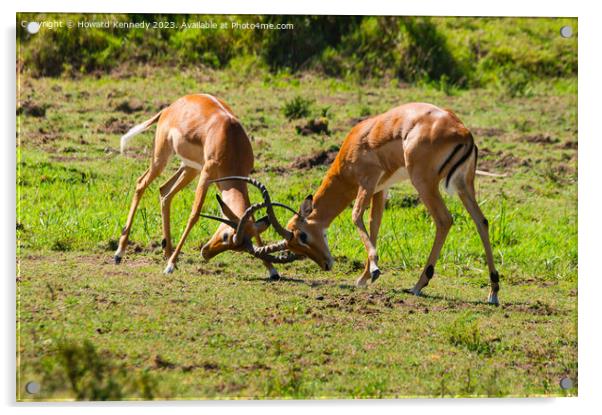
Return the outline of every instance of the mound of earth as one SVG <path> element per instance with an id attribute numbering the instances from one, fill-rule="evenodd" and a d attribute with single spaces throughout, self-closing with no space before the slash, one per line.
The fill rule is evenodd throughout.
<path id="1" fill-rule="evenodd" d="M 24 102 L 18 107 L 17 111 L 17 115 L 22 114 L 35 117 L 45 117 L 46 113 L 46 109 L 48 108 L 48 105 L 42 104 L 38 104 L 30 100 Z"/>
<path id="2" fill-rule="evenodd" d="M 539 134 L 535 134 L 537 135 L 530 135 L 521 137 L 521 140 L 523 140 L 530 143 L 543 144 L 547 145 L 550 144 L 555 144 L 559 142 L 559 140 L 555 138 L 553 138 L 547 135 Z"/>
<path id="3" fill-rule="evenodd" d="M 295 159 L 291 165 L 292 168 L 299 169 L 308 169 L 312 168 L 316 166 L 325 165 L 330 165 L 334 160 L 339 151 L 339 147 L 334 146 L 327 150 L 323 150 L 307 156 L 300 156 Z"/>
<path id="4" fill-rule="evenodd" d="M 137 99 L 132 99 L 130 100 L 126 100 L 119 103 L 115 108 L 116 111 L 120 111 L 128 114 L 140 111 L 144 110 L 143 109 L 143 104 L 141 100 Z"/>
<path id="5" fill-rule="evenodd" d="M 297 133 L 304 136 L 314 134 L 329 134 L 328 125 L 328 119 L 323 117 L 321 118 L 311 119 L 304 125 L 299 125 L 295 126 Z"/>

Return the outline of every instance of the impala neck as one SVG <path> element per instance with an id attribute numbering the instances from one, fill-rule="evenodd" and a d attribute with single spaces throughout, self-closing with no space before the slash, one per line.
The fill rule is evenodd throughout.
<path id="1" fill-rule="evenodd" d="M 226 189 L 221 191 L 221 196 L 223 200 L 236 216 L 241 217 L 245 211 L 250 205 L 246 184 L 237 183 Z"/>
<path id="2" fill-rule="evenodd" d="M 331 168 L 313 197 L 313 204 L 314 208 L 311 214 L 309 215 L 308 220 L 321 223 L 324 228 L 328 228 L 334 219 L 354 200 L 357 186 L 352 185 L 345 181 L 338 172 Z"/>

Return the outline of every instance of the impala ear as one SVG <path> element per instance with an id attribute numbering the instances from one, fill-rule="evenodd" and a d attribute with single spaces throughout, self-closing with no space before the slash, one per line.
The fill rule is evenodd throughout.
<path id="1" fill-rule="evenodd" d="M 308 195 L 301 205 L 299 212 L 299 213 L 302 217 L 306 217 L 310 214 L 313 209 L 313 195 Z"/>
<path id="2" fill-rule="evenodd" d="M 262 233 L 263 232 L 269 228 L 270 224 L 268 216 L 265 216 L 255 222 L 254 225 L 258 233 Z"/>

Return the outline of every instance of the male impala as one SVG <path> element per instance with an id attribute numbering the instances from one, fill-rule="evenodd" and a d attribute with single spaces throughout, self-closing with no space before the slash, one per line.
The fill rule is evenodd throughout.
<path id="1" fill-rule="evenodd" d="M 411 291 L 418 296 L 433 276 L 436 262 L 452 223 L 452 217 L 445 205 L 439 190 L 439 183 L 444 179 L 444 187 L 450 194 L 457 193 L 475 223 L 484 247 L 489 271 L 491 288 L 488 298 L 489 303 L 498 304 L 499 275 L 495 268 L 488 233 L 488 224 L 476 201 L 474 185 L 475 173 L 490 174 L 476 171 L 477 149 L 471 134 L 454 113 L 426 103 L 410 103 L 393 109 L 383 114 L 365 120 L 354 127 L 346 138 L 338 154 L 314 196 L 308 196 L 302 204 L 299 212 L 289 221 L 282 245 L 299 255 L 309 257 L 325 270 L 331 269 L 333 261 L 326 239 L 326 230 L 335 218 L 355 199 L 352 216 L 368 255 L 365 270 L 356 282 L 358 286 L 365 286 L 369 280 L 374 281 L 380 276 L 376 243 L 385 203 L 387 189 L 397 182 L 409 178 L 436 224 L 436 236 L 428 259 L 419 279 Z M 364 224 L 363 213 L 371 204 L 369 233 Z"/>
<path id="2" fill-rule="evenodd" d="M 161 174 L 172 154 L 176 154 L 182 160 L 182 165 L 170 179 L 160 187 L 163 236 L 162 244 L 168 263 L 164 273 L 172 273 L 186 238 L 200 216 L 201 209 L 210 183 L 224 176 L 239 175 L 247 176 L 253 168 L 254 158 L 250 141 L 241 124 L 228 105 L 221 100 L 207 94 L 197 94 L 182 97 L 145 122 L 135 126 L 121 138 L 121 152 L 132 137 L 146 130 L 154 123 L 158 123 L 154 143 L 154 148 L 150 166 L 138 179 L 126 224 L 123 229 L 115 256 L 115 262 L 119 265 L 125 252 L 134 216 L 140 200 L 145 190 L 156 177 Z M 255 237 L 261 245 L 259 234 L 270 226 L 266 217 L 254 223 L 251 216 L 256 209 L 251 209 L 246 182 L 219 179 L 217 185 L 226 204 L 218 197 L 225 218 L 208 217 L 222 222 L 212 237 L 201 250 L 204 259 L 208 259 L 225 250 L 246 250 L 263 260 L 271 278 L 279 278 L 278 273 L 269 261 L 278 262 L 278 258 L 267 255 L 274 250 L 265 246 L 263 250 L 250 244 L 249 239 Z M 170 208 L 172 197 L 200 174 L 200 178 L 197 186 L 192 210 L 186 227 L 176 247 L 173 251 L 170 230 Z"/>

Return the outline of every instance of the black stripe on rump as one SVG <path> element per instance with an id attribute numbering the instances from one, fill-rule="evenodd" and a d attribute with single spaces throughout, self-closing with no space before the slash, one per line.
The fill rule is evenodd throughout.
<path id="1" fill-rule="evenodd" d="M 445 185 L 446 189 L 449 185 L 449 182 L 452 176 L 457 169 L 459 167 L 468 159 L 472 152 L 473 151 L 474 143 L 471 142 L 468 150 L 453 166 L 448 174 L 446 180 Z"/>
<path id="2" fill-rule="evenodd" d="M 453 150 L 451 153 L 444 162 L 439 169 L 438 174 L 441 174 L 444 169 L 447 165 L 452 159 L 455 155 L 461 148 L 464 145 L 462 144 L 458 144 Z"/>

